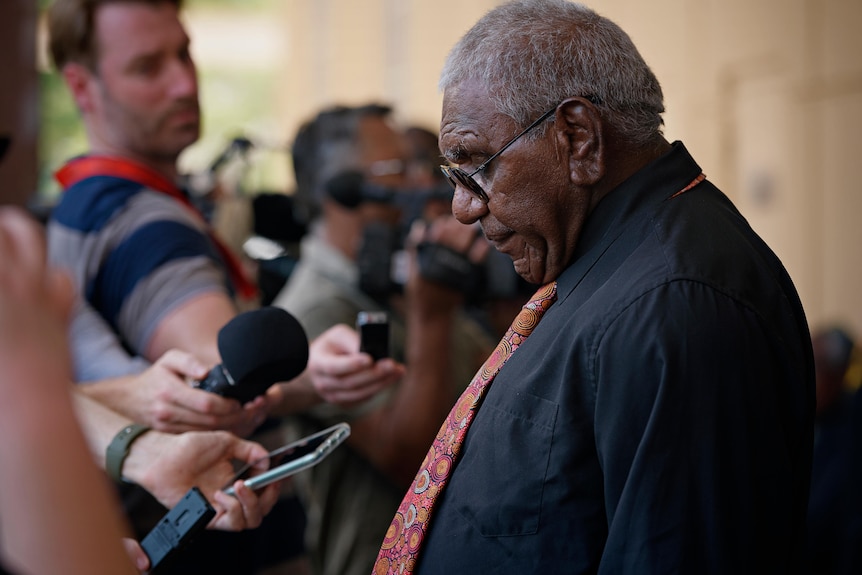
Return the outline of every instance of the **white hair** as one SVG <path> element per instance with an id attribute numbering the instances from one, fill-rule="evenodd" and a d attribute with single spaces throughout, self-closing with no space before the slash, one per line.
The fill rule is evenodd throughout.
<path id="1" fill-rule="evenodd" d="M 516 0 L 491 10 L 463 36 L 450 52 L 441 75 L 439 86 L 443 92 L 467 81 L 477 81 L 486 88 L 498 112 L 512 118 L 518 125 L 527 125 L 544 111 L 570 97 L 589 97 L 597 106 L 603 118 L 626 140 L 634 145 L 646 144 L 660 134 L 664 109 L 662 91 L 658 81 L 626 33 L 616 24 L 582 5 L 563 0 Z"/>

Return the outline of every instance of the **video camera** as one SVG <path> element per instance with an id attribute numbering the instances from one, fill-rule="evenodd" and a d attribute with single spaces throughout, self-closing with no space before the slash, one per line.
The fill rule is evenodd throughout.
<path id="1" fill-rule="evenodd" d="M 325 190 L 331 198 L 346 208 L 354 209 L 364 202 L 380 203 L 399 208 L 402 214 L 398 226 L 393 226 L 380 222 L 366 225 L 357 258 L 360 277 L 360 287 L 364 292 L 381 301 L 394 293 L 400 293 L 407 281 L 405 239 L 412 223 L 422 217 L 427 204 L 432 201 L 443 201 L 451 205 L 453 191 L 447 181 L 436 187 L 423 189 L 394 189 L 368 183 L 360 172 L 347 171 L 335 176 L 326 183 Z M 427 279 L 449 286 L 465 294 L 468 303 L 479 303 L 488 299 L 515 297 L 523 291 L 523 280 L 515 273 L 510 258 L 492 249 L 481 264 L 474 264 L 463 254 L 443 245 L 425 241 L 417 246 L 417 258 L 420 274 Z"/>

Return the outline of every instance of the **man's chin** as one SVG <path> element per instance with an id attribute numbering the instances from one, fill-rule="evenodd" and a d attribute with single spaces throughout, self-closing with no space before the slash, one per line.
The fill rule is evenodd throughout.
<path id="1" fill-rule="evenodd" d="M 184 150 L 196 142 L 200 136 L 200 129 L 196 126 L 179 130 L 174 134 L 168 147 L 178 155 Z"/>

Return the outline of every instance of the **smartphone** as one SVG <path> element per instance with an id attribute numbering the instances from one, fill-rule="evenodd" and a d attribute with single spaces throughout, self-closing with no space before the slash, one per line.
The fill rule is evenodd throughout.
<path id="1" fill-rule="evenodd" d="M 386 312 L 380 311 L 363 311 L 358 313 L 356 321 L 356 328 L 360 335 L 360 351 L 370 354 L 375 361 L 390 356 L 389 320 Z"/>
<path id="2" fill-rule="evenodd" d="M 269 453 L 270 466 L 267 471 L 251 476 L 255 463 L 248 464 L 241 468 L 224 490 L 227 494 L 234 495 L 233 484 L 240 479 L 245 479 L 244 484 L 253 490 L 260 489 L 274 482 L 316 465 L 327 456 L 350 435 L 350 426 L 345 421 L 331 427 L 281 447 Z"/>

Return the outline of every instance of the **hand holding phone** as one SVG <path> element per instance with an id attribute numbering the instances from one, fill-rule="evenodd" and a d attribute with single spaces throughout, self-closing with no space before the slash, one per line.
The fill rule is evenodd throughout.
<path id="1" fill-rule="evenodd" d="M 269 469 L 257 475 L 249 476 L 257 462 L 250 463 L 244 466 L 223 490 L 230 495 L 235 495 L 232 485 L 238 480 L 244 479 L 244 484 L 251 489 L 255 490 L 260 489 L 274 482 L 316 465 L 327 456 L 350 435 L 350 425 L 343 422 L 282 447 L 269 453 Z"/>

